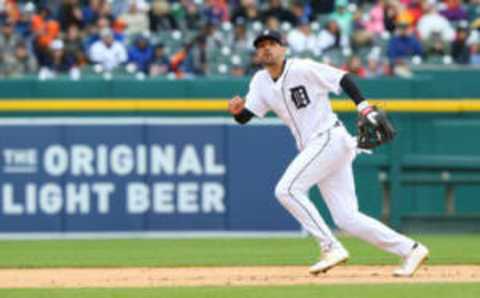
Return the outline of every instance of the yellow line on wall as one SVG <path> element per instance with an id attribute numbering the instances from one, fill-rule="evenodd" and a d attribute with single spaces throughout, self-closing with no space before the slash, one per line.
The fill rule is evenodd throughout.
<path id="1" fill-rule="evenodd" d="M 462 99 L 460 100 L 369 100 L 369 102 L 377 105 L 387 111 L 394 112 L 480 112 L 480 100 L 476 99 Z M 334 100 L 332 103 L 334 110 L 341 112 L 346 112 L 353 111 L 355 108 L 354 104 L 350 101 L 342 100 Z"/>
<path id="2" fill-rule="evenodd" d="M 0 101 L 0 112 L 100 112 L 104 111 L 121 112 L 149 112 L 163 111 L 166 112 L 179 111 L 188 112 L 222 112 L 226 111 L 227 105 L 227 100 L 189 99 L 115 99 L 69 99 L 47 100 L 27 100 L 5 99 Z M 438 100 L 372 100 L 368 102 L 376 104 L 386 110 L 392 112 L 480 112 L 480 99 Z M 355 111 L 355 105 L 349 100 L 332 100 L 332 104 L 335 111 L 342 112 L 350 112 Z"/>
<path id="3" fill-rule="evenodd" d="M 143 99 L 133 100 L 89 100 L 73 99 L 71 100 L 34 100 L 30 101 L 4 100 L 0 101 L 0 111 L 80 111 L 225 111 L 228 103 L 224 100 L 147 100 Z"/>

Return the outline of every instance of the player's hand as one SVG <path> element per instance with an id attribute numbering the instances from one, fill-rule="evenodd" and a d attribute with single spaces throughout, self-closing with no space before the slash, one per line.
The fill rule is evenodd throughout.
<path id="1" fill-rule="evenodd" d="M 358 147 L 364 149 L 371 149 L 393 140 L 396 134 L 396 130 L 384 111 L 374 106 L 368 106 L 360 111 L 360 115 L 357 123 L 358 135 Z"/>
<path id="2" fill-rule="evenodd" d="M 373 106 L 369 106 L 371 105 L 368 106 L 360 111 L 361 116 L 365 117 L 367 121 L 371 124 L 376 127 L 378 126 L 378 122 L 377 118 L 379 117 L 379 113 L 377 109 Z"/>
<path id="3" fill-rule="evenodd" d="M 238 114 L 239 113 L 243 110 L 245 105 L 245 101 L 240 97 L 238 96 L 236 96 L 228 102 L 228 112 L 234 115 Z"/>

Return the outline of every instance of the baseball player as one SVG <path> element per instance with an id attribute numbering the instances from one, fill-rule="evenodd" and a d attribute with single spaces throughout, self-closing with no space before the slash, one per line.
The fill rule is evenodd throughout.
<path id="1" fill-rule="evenodd" d="M 254 116 L 262 118 L 271 110 L 288 126 L 296 141 L 299 153 L 289 165 L 275 188 L 275 195 L 279 201 L 319 243 L 321 254 L 320 261 L 310 267 L 310 273 L 315 275 L 327 271 L 335 266 L 347 262 L 349 253 L 332 233 L 307 195 L 310 188 L 317 185 L 337 227 L 380 248 L 403 258 L 403 265 L 392 273 L 396 276 L 412 276 L 429 255 L 429 251 L 424 245 L 396 232 L 373 218 L 359 212 L 353 177 L 352 163 L 358 149 L 356 139 L 350 135 L 332 110 L 328 95 L 330 91 L 339 94 L 342 90 L 355 102 L 358 112 L 372 125 L 385 122 L 385 115 L 369 104 L 362 95 L 348 73 L 333 67 L 307 59 L 286 58 L 286 48 L 283 43 L 281 35 L 275 31 L 267 30 L 260 33 L 254 41 L 257 58 L 264 68 L 258 71 L 251 80 L 245 100 L 238 96 L 229 101 L 228 110 L 239 124 L 245 124 Z"/>

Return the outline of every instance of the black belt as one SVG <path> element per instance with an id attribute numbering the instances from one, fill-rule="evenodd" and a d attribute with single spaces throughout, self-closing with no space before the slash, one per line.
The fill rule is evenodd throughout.
<path id="1" fill-rule="evenodd" d="M 315 136 L 317 137 L 320 136 L 329 131 L 332 129 L 343 126 L 343 123 L 339 120 L 338 120 L 334 123 L 335 124 L 326 130 L 316 134 Z"/>

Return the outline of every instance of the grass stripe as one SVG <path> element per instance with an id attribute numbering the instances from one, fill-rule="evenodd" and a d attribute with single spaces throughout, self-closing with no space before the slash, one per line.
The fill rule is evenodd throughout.
<path id="1" fill-rule="evenodd" d="M 0 267 L 6 268 L 67 267 L 161 267 L 196 266 L 249 266 L 272 265 L 310 265 L 319 257 L 319 251 L 315 241 L 309 238 L 286 238 L 284 239 L 185 239 L 181 240 L 153 239 L 113 240 L 81 240 L 27 241 L 0 241 Z M 413 237 L 429 246 L 432 254 L 428 264 L 480 264 L 480 255 L 478 251 L 480 244 L 480 234 L 470 235 L 432 235 Z M 398 264 L 400 258 L 384 252 L 360 240 L 348 237 L 340 238 L 351 254 L 350 265 L 367 265 Z"/>
<path id="2" fill-rule="evenodd" d="M 5 298 L 84 298 L 128 298 L 133 297 L 138 298 L 156 297 L 181 298 L 189 297 L 202 298 L 251 298 L 255 297 L 270 298 L 303 298 L 310 297 L 333 298 L 427 298 L 478 298 L 480 294 L 480 285 L 472 283 L 454 284 L 426 283 L 428 284 L 408 284 L 402 285 L 398 284 L 370 285 L 326 285 L 259 287 L 209 287 L 175 288 L 99 289 L 0 289 L 0 297 Z"/>

